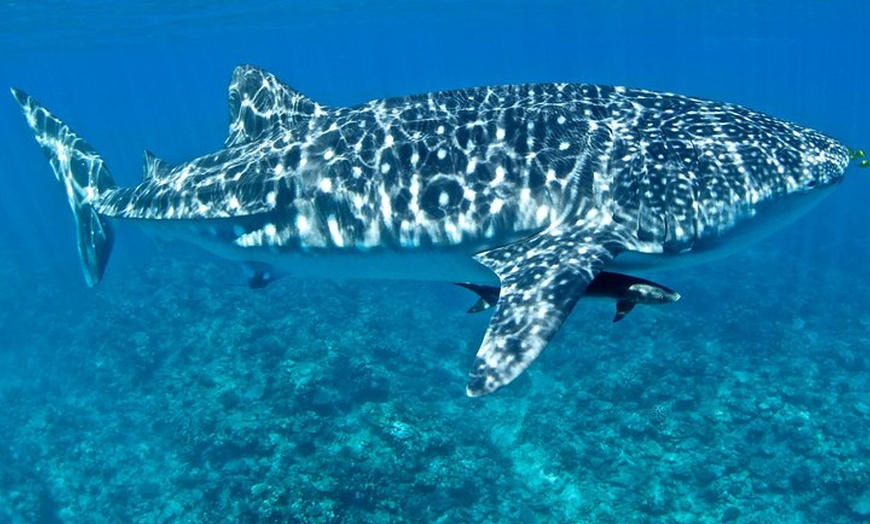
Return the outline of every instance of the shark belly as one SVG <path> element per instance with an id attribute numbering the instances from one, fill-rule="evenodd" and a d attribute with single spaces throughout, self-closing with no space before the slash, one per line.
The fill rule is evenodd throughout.
<path id="1" fill-rule="evenodd" d="M 254 262 L 268 265 L 280 270 L 282 275 L 297 278 L 441 281 L 445 282 L 470 281 L 491 285 L 498 285 L 498 279 L 494 273 L 471 258 L 479 249 L 456 246 L 442 247 L 393 248 L 383 247 L 364 250 L 351 248 L 324 248 L 284 251 L 262 247 L 241 247 L 232 241 L 245 227 L 250 225 L 250 221 L 235 223 L 231 220 L 215 221 L 169 221 L 135 220 L 133 222 L 151 236 L 169 241 L 180 241 L 190 243 L 224 259 L 240 262 Z"/>
<path id="2" fill-rule="evenodd" d="M 383 250 L 375 253 L 337 253 L 287 255 L 271 258 L 267 256 L 257 260 L 280 268 L 285 274 L 299 278 L 403 280 L 454 282 L 468 281 L 479 282 L 490 285 L 497 285 L 499 281 L 495 274 L 472 259 L 468 253 L 458 252 L 446 253 L 438 251 L 415 251 L 407 252 Z"/>

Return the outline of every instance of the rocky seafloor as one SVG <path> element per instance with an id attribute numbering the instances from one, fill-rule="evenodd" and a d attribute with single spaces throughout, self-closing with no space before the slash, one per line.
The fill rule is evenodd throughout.
<path id="1" fill-rule="evenodd" d="M 487 314 L 465 314 L 474 297 L 444 284 L 281 280 L 262 290 L 246 289 L 233 266 L 197 256 L 158 254 L 140 271 L 109 279 L 94 290 L 35 267 L 0 266 L 4 287 L 0 317 L 0 523 L 181 522 L 185 523 L 254 522 L 344 523 L 457 522 L 745 523 L 868 522 L 870 514 L 870 310 L 854 307 L 870 294 L 869 283 L 832 269 L 820 275 L 793 264 L 769 271 L 775 251 L 759 249 L 714 266 L 715 278 L 704 268 L 653 276 L 684 294 L 680 303 L 654 308 L 640 307 L 619 324 L 610 324 L 613 304 L 582 301 L 559 336 L 529 371 L 493 397 L 465 398 L 464 377 L 486 325 Z"/>

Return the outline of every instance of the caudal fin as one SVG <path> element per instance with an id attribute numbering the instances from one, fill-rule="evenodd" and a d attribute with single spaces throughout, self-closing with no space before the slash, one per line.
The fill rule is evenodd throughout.
<path id="1" fill-rule="evenodd" d="M 108 169 L 97 152 L 66 125 L 44 108 L 33 98 L 22 91 L 12 88 L 11 93 L 21 107 L 38 143 L 49 160 L 57 180 L 63 184 L 76 223 L 79 254 L 85 278 L 89 286 L 94 286 L 101 280 L 113 246 L 114 234 L 108 219 L 97 212 L 94 205 L 102 191 L 116 186 Z"/>

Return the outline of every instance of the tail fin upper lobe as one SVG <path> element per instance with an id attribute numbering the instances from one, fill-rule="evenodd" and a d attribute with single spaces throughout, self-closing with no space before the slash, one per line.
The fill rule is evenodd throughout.
<path id="1" fill-rule="evenodd" d="M 22 91 L 12 88 L 11 93 L 21 107 L 37 141 L 48 158 L 57 179 L 64 186 L 77 228 L 79 254 L 85 278 L 89 286 L 94 286 L 101 280 L 113 246 L 114 234 L 108 219 L 97 212 L 94 205 L 100 193 L 116 186 L 109 171 L 97 152 L 66 125 L 44 108 L 33 98 Z"/>

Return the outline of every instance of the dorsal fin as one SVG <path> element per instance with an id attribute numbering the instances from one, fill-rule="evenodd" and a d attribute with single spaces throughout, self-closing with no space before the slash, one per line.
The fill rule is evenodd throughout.
<path id="1" fill-rule="evenodd" d="M 325 108 L 279 80 L 272 74 L 253 66 L 245 65 L 235 68 L 229 90 L 230 126 L 225 148 L 250 142 L 262 137 L 264 133 L 275 127 L 293 128 L 319 114 Z"/>
<path id="2" fill-rule="evenodd" d="M 171 169 L 167 163 L 160 159 L 153 153 L 147 150 L 144 153 L 143 180 L 147 180 L 156 178 L 160 178 L 166 175 Z"/>

